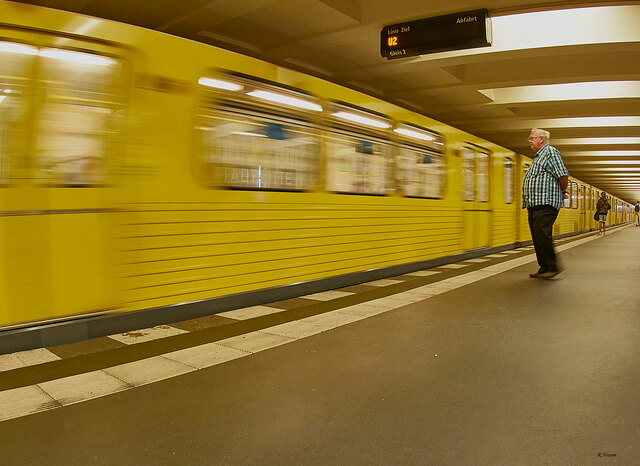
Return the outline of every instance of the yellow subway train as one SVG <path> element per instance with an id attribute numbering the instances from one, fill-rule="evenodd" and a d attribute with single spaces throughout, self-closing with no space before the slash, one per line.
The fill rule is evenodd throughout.
<path id="1" fill-rule="evenodd" d="M 28 330 L 74 328 L 66 339 L 96 336 L 138 325 L 166 322 L 325 289 L 334 288 L 515 246 L 530 240 L 525 211 L 521 210 L 520 186 L 529 158 L 427 117 L 336 84 L 221 49 L 132 26 L 44 8 L 1 1 L 0 12 L 0 334 L 16 333 L 25 341 Z M 570 194 L 553 232 L 559 236 L 592 230 L 597 188 L 570 177 Z M 631 221 L 630 205 L 612 197 L 611 225 Z"/>

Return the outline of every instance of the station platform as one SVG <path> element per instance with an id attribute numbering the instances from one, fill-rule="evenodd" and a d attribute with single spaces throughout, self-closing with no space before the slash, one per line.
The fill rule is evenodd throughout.
<path id="1" fill-rule="evenodd" d="M 593 232 L 555 242 L 565 271 L 551 280 L 531 279 L 528 274 L 537 270 L 532 246 L 355 286 L 73 344 L 0 355 L 0 442 L 4 465 L 148 464 L 301 465 L 311 464 L 562 465 L 639 464 L 640 440 L 640 228 L 627 225 L 609 230 L 604 237 Z"/>

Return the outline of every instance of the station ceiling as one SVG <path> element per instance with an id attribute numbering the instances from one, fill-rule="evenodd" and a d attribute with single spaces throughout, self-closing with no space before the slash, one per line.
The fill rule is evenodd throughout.
<path id="1" fill-rule="evenodd" d="M 539 1 L 535 4 L 514 0 L 491 0 L 489 5 L 469 0 L 252 0 L 186 0 L 174 1 L 140 0 L 33 0 L 24 2 L 129 23 L 229 49 L 345 85 L 421 113 L 528 156 L 533 155 L 527 143 L 528 132 L 533 126 L 551 131 L 551 143 L 560 150 L 570 174 L 630 202 L 640 200 L 640 27 L 640 6 L 637 1 L 618 2 Z M 492 46 L 389 60 L 380 57 L 380 32 L 385 25 L 480 8 L 489 9 L 493 32 Z"/>

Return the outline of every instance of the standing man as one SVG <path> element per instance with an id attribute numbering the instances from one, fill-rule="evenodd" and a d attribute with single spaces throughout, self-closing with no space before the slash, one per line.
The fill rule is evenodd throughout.
<path id="1" fill-rule="evenodd" d="M 535 157 L 524 177 L 522 190 L 523 202 L 523 207 L 528 209 L 528 220 L 539 267 L 538 271 L 529 275 L 532 278 L 550 279 L 560 273 L 554 248 L 552 228 L 563 202 L 563 198 L 568 198 L 568 172 L 557 149 L 549 145 L 550 132 L 540 129 L 532 129 L 528 139 L 529 145 L 536 153 Z"/>
<path id="2" fill-rule="evenodd" d="M 599 223 L 599 232 L 604 236 L 606 232 L 606 224 L 608 211 L 612 208 L 609 203 L 605 192 L 601 192 L 601 196 L 598 200 L 596 207 L 596 211 L 598 215 Z"/>
<path id="3" fill-rule="evenodd" d="M 640 200 L 638 200 L 634 207 L 635 211 L 636 226 L 640 226 Z"/>

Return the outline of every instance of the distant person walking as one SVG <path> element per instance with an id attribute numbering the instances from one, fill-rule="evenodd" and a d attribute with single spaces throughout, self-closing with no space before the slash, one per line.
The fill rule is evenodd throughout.
<path id="1" fill-rule="evenodd" d="M 524 177 L 522 188 L 523 208 L 527 208 L 529 225 L 539 267 L 537 272 L 528 275 L 532 278 L 550 279 L 560 273 L 553 242 L 552 228 L 562 206 L 563 199 L 568 197 L 568 172 L 563 162 L 560 152 L 554 147 L 549 145 L 550 132 L 541 129 L 533 128 L 530 133 L 528 140 L 531 149 L 537 152 Z"/>
<path id="2" fill-rule="evenodd" d="M 635 212 L 636 226 L 640 226 L 640 199 L 635 205 L 634 210 L 635 208 Z"/>
<path id="3" fill-rule="evenodd" d="M 601 192 L 601 196 L 598 200 L 596 207 L 596 212 L 598 216 L 599 224 L 599 233 L 604 236 L 606 232 L 606 228 L 607 214 L 611 207 L 607 199 L 605 192 Z"/>

